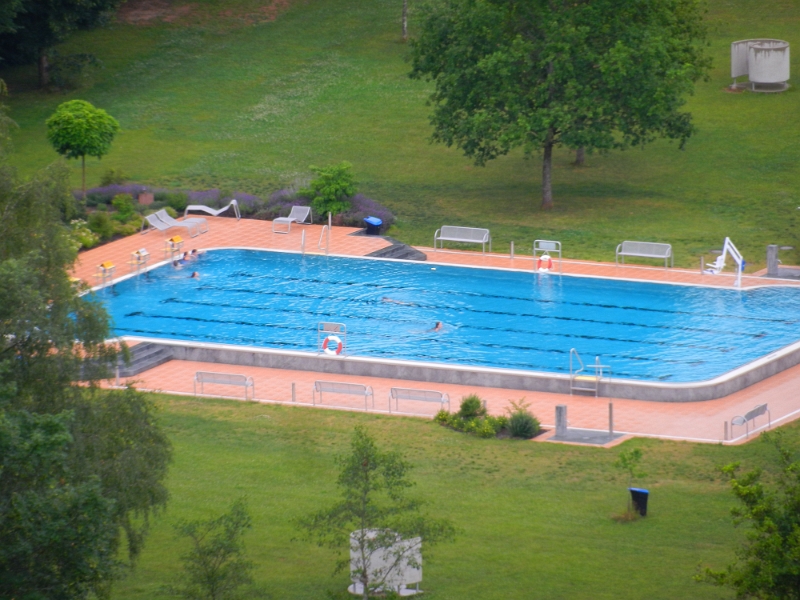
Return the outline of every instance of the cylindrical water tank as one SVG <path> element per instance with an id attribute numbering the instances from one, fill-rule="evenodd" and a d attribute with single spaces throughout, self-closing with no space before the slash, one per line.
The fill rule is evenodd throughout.
<path id="1" fill-rule="evenodd" d="M 789 43 L 781 40 L 761 40 L 748 46 L 748 70 L 749 80 L 754 83 L 773 84 L 788 82 L 790 76 L 790 56 Z"/>

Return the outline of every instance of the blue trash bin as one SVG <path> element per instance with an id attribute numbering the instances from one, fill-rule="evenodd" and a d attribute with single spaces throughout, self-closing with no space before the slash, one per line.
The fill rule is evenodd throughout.
<path id="1" fill-rule="evenodd" d="M 382 224 L 382 220 L 379 218 L 373 216 L 369 216 L 363 219 L 366 225 L 366 235 L 380 235 L 380 231 Z"/>
<path id="2" fill-rule="evenodd" d="M 634 509 L 642 516 L 646 516 L 649 493 L 649 491 L 645 489 L 635 488 L 629 488 Z"/>

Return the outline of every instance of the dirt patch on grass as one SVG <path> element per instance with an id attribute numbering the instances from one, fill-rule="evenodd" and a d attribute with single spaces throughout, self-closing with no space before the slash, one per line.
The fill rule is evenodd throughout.
<path id="1" fill-rule="evenodd" d="M 273 21 L 291 5 L 290 0 L 272 0 L 266 4 L 256 0 L 237 3 L 222 10 L 206 7 L 200 4 L 166 0 L 128 0 L 119 8 L 116 18 L 119 22 L 134 25 L 152 25 L 160 23 L 188 24 L 212 24 L 224 26 L 246 26 Z"/>

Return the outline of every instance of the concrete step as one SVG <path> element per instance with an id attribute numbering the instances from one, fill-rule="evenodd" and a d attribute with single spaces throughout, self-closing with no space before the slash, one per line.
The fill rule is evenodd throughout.
<path id="1" fill-rule="evenodd" d="M 120 360 L 118 364 L 119 368 L 119 373 L 121 377 L 131 377 L 160 365 L 172 359 L 172 351 L 170 347 L 154 343 L 147 342 L 135 345 L 131 349 L 131 361 L 127 366 Z"/>

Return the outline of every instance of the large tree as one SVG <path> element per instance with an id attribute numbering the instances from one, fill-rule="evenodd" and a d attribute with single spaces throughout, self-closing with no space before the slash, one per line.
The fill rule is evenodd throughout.
<path id="1" fill-rule="evenodd" d="M 645 144 L 660 136 L 678 140 L 682 146 L 693 133 L 690 114 L 680 110 L 696 81 L 703 76 L 710 63 L 704 54 L 705 32 L 699 0 L 446 0 L 428 5 L 419 35 L 413 42 L 411 77 L 432 80 L 436 88 L 431 96 L 433 140 L 459 147 L 479 165 L 521 146 L 526 155 L 542 152 L 542 208 L 550 208 L 553 204 L 551 178 L 553 148 L 562 145 L 572 149 L 605 150 Z"/>
<path id="2" fill-rule="evenodd" d="M 0 582 L 16 581 L 11 597 L 83 598 L 107 583 L 114 574 L 119 545 L 127 541 L 127 556 L 133 561 L 142 548 L 150 514 L 164 506 L 168 497 L 164 482 L 171 453 L 169 441 L 157 422 L 152 401 L 134 390 L 106 391 L 95 385 L 99 379 L 107 376 L 118 354 L 116 345 L 106 342 L 111 335 L 108 315 L 99 300 L 68 278 L 77 255 L 67 224 L 77 209 L 69 188 L 69 170 L 62 161 L 24 181 L 0 159 L 0 384 L 0 433 L 4 462 L 0 466 L 0 514 Z M 30 474 L 23 470 L 25 448 L 39 448 L 43 442 L 49 449 L 38 458 L 47 467 Z M 66 595 L 55 594 L 55 580 L 70 590 Z M 39 569 L 50 569 L 47 581 L 38 575 Z M 37 580 L 51 587 L 36 588 Z"/>
<path id="3" fill-rule="evenodd" d="M 0 57 L 11 62 L 22 64 L 38 61 L 40 86 L 47 86 L 49 82 L 49 57 L 54 47 L 64 41 L 68 35 L 76 30 L 94 27 L 107 21 L 123 0 L 3 0 L 0 10 Z"/>

